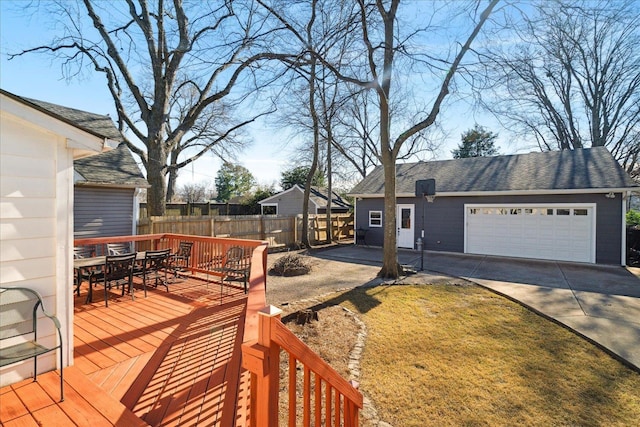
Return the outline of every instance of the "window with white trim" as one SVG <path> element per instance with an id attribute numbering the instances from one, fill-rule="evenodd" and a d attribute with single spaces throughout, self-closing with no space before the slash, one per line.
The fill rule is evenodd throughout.
<path id="1" fill-rule="evenodd" d="M 369 211 L 369 227 L 382 227 L 382 211 Z"/>

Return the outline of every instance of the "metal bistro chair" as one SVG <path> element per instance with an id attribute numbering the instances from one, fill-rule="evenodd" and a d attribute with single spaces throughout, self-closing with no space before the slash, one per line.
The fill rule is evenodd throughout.
<path id="1" fill-rule="evenodd" d="M 156 287 L 160 284 L 166 287 L 168 292 L 167 270 L 171 267 L 169 259 L 171 258 L 170 249 L 146 251 L 142 273 L 143 288 L 145 293 L 145 297 L 147 296 L 146 285 L 148 277 L 146 276 L 153 274 L 154 276 L 155 282 L 154 286 Z M 161 270 L 165 276 L 162 279 L 161 275 Z"/>
<path id="2" fill-rule="evenodd" d="M 29 337 L 34 339 L 0 348 L 0 367 L 27 360 L 33 359 L 33 378 L 36 383 L 38 374 L 37 363 L 37 357 L 50 352 L 59 351 L 60 383 L 60 402 L 64 401 L 63 356 L 63 344 L 60 321 L 54 316 L 45 311 L 42 299 L 38 292 L 28 288 L 18 287 L 12 288 L 0 287 L 0 341 L 20 336 Z M 45 345 L 38 341 L 38 308 L 40 308 L 43 315 L 52 322 L 57 332 L 57 345 L 53 346 Z"/>
<path id="3" fill-rule="evenodd" d="M 107 254 L 110 255 L 121 255 L 128 254 L 132 252 L 130 243 L 126 242 L 128 243 L 108 243 L 107 246 Z"/>
<path id="4" fill-rule="evenodd" d="M 89 246 L 79 246 L 74 248 L 74 259 L 84 259 L 89 258 L 97 256 L 96 255 L 95 247 Z M 80 296 L 80 289 L 82 281 L 89 281 L 90 277 L 90 273 L 83 269 L 77 268 L 75 272 L 74 283 L 74 289 L 77 296 Z"/>
<path id="5" fill-rule="evenodd" d="M 244 248 L 236 246 L 229 248 L 225 256 L 224 263 L 221 268 L 215 268 L 214 270 L 222 274 L 220 282 L 221 288 L 220 292 L 222 297 L 224 284 L 230 282 L 243 282 L 245 294 L 247 291 L 247 286 L 250 270 L 250 258 L 245 255 Z"/>
<path id="6" fill-rule="evenodd" d="M 189 242 L 181 241 L 179 245 L 177 252 L 173 255 L 172 260 L 172 267 L 175 279 L 177 277 L 179 269 L 181 271 L 189 267 L 192 248 L 193 246 L 193 242 Z"/>
<path id="7" fill-rule="evenodd" d="M 105 299 L 105 306 L 108 307 L 108 293 L 115 282 L 115 286 L 122 286 L 122 295 L 124 295 L 126 285 L 133 301 L 134 298 L 133 277 L 134 264 L 136 260 L 136 253 L 121 255 L 107 255 L 102 271 L 92 273 L 89 283 L 89 291 L 86 303 L 92 302 L 92 293 L 93 285 L 101 283 L 104 287 Z"/>

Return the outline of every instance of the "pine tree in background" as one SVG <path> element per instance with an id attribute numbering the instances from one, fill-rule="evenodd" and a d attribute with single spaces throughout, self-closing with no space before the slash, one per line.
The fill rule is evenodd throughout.
<path id="1" fill-rule="evenodd" d="M 453 158 L 487 157 L 494 156 L 499 154 L 498 150 L 495 146 L 495 141 L 499 135 L 487 130 L 483 127 L 476 124 L 473 129 L 469 130 L 461 135 L 462 142 L 457 149 L 452 150 Z"/>

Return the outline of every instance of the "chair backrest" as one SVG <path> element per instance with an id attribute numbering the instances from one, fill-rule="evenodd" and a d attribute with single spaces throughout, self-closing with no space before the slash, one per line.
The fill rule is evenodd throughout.
<path id="1" fill-rule="evenodd" d="M 78 247 L 74 247 L 74 259 L 81 259 L 90 258 L 95 256 L 95 247 L 89 246 L 76 246 Z"/>
<path id="2" fill-rule="evenodd" d="M 170 249 L 163 249 L 161 250 L 154 250 L 146 251 L 145 256 L 145 268 L 159 268 L 164 267 L 170 255 Z"/>
<path id="3" fill-rule="evenodd" d="M 37 325 L 36 316 L 37 307 L 42 306 L 42 298 L 37 292 L 27 288 L 6 288 L 2 287 L 0 290 L 0 339 L 4 339 L 27 334 L 34 333 Z"/>
<path id="4" fill-rule="evenodd" d="M 131 254 L 117 255 L 107 255 L 105 262 L 105 280 L 115 280 L 122 279 L 133 276 L 133 268 L 136 258 L 136 253 Z"/>
<path id="5" fill-rule="evenodd" d="M 191 257 L 190 256 L 193 245 L 193 242 L 184 242 L 184 241 L 179 243 L 179 246 L 177 251 L 176 256 L 187 258 Z"/>
<path id="6" fill-rule="evenodd" d="M 243 270 L 248 268 L 250 264 L 250 257 L 245 256 L 244 248 L 235 246 L 228 249 L 225 260 L 224 267 L 227 268 L 239 270 Z"/>
<path id="7" fill-rule="evenodd" d="M 226 262 L 237 262 L 243 258 L 244 256 L 244 251 L 243 247 L 235 246 L 228 249 L 226 255 L 225 260 L 226 258 Z"/>
<path id="8" fill-rule="evenodd" d="M 108 243 L 107 246 L 107 254 L 110 255 L 119 255 L 128 254 L 132 252 L 130 243 Z"/>

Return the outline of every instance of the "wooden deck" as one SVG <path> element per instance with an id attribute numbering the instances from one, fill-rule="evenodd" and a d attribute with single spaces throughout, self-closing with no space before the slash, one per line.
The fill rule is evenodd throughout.
<path id="1" fill-rule="evenodd" d="M 139 288 L 134 301 L 127 295 L 121 296 L 116 289 L 110 296 L 108 309 L 104 305 L 102 288 L 96 288 L 93 304 L 85 304 L 86 283 L 81 296 L 75 298 L 74 333 L 74 366 L 65 369 L 65 402 L 59 403 L 59 376 L 57 371 L 41 375 L 37 383 L 28 380 L 0 389 L 0 422 L 3 426 L 34 425 L 103 425 L 130 426 L 141 425 L 162 426 L 221 426 L 246 425 L 246 410 L 248 403 L 247 374 L 241 372 L 241 345 L 246 307 L 246 296 L 240 287 L 225 287 L 221 296 L 219 284 L 192 278 L 181 278 L 169 287 L 169 292 L 163 287 L 149 289 L 147 299 Z"/>

